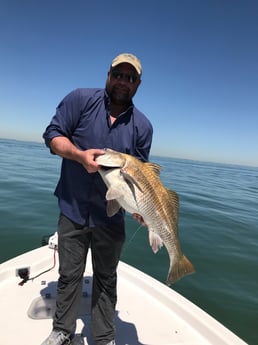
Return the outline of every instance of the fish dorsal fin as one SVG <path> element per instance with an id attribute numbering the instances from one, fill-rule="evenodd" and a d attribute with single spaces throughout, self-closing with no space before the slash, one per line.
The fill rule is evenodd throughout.
<path id="1" fill-rule="evenodd" d="M 170 212 L 173 217 L 172 217 L 175 223 L 176 227 L 176 231 L 177 231 L 178 219 L 179 199 L 179 197 L 177 193 L 173 191 L 166 188 L 169 198 L 169 206 Z"/>
<path id="2" fill-rule="evenodd" d="M 107 213 L 108 217 L 112 217 L 113 216 L 118 212 L 121 207 L 117 201 L 118 200 L 112 199 L 114 200 L 109 200 L 107 203 Z"/>
<path id="3" fill-rule="evenodd" d="M 178 209 L 179 203 L 179 197 L 177 193 L 172 190 L 166 188 L 168 194 L 170 198 L 172 203 L 173 203 L 173 206 L 176 206 Z"/>
<path id="4" fill-rule="evenodd" d="M 160 172 L 162 168 L 161 166 L 155 163 L 147 162 L 143 164 L 145 165 L 149 168 L 158 176 L 160 175 Z"/>

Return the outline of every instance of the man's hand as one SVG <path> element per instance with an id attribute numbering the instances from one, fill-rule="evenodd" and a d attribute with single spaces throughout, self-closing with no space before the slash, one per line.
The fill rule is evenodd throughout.
<path id="1" fill-rule="evenodd" d="M 99 168 L 98 164 L 95 160 L 97 156 L 105 154 L 105 150 L 97 149 L 80 150 L 66 137 L 59 136 L 61 137 L 55 137 L 51 140 L 50 145 L 52 151 L 60 156 L 64 158 L 70 159 L 82 164 L 86 170 L 90 173 L 96 172 Z"/>
<path id="2" fill-rule="evenodd" d="M 88 173 L 92 173 L 97 172 L 100 166 L 99 165 L 95 160 L 98 156 L 105 154 L 105 151 L 100 149 L 87 149 L 89 150 L 82 151 L 80 155 L 80 162 L 84 167 L 87 171 Z"/>

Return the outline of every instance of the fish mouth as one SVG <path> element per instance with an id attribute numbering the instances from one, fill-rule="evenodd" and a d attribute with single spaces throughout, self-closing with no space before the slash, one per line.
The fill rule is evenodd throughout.
<path id="1" fill-rule="evenodd" d="M 107 171 L 113 168 L 114 167 L 111 167 L 100 165 L 100 169 L 101 169 L 105 171 Z"/>
<path id="2" fill-rule="evenodd" d="M 100 169 L 106 171 L 114 169 L 118 169 L 120 167 L 114 166 L 108 166 L 100 165 Z"/>

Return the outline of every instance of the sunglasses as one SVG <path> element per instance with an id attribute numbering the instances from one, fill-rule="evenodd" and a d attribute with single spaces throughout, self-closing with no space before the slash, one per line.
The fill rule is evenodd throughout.
<path id="1" fill-rule="evenodd" d="M 120 72 L 116 70 L 112 70 L 114 71 L 111 71 L 111 74 L 114 79 L 119 80 L 123 80 L 131 84 L 133 84 L 137 81 L 138 77 L 137 75 L 133 74 L 129 74 Z"/>

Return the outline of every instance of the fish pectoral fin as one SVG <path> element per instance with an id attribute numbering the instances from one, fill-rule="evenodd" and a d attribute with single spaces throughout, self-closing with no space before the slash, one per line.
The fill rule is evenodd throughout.
<path id="1" fill-rule="evenodd" d="M 106 195 L 106 200 L 120 199 L 119 198 L 123 195 L 122 194 L 121 190 L 120 190 L 110 187 L 107 192 Z"/>
<path id="2" fill-rule="evenodd" d="M 143 191 L 139 184 L 134 178 L 133 176 L 132 176 L 127 172 L 125 170 L 121 169 L 121 173 L 126 181 L 131 184 L 136 186 L 142 193 Z"/>
<path id="3" fill-rule="evenodd" d="M 159 249 L 163 246 L 163 242 L 159 235 L 158 235 L 153 231 L 149 230 L 149 242 L 152 249 L 155 254 L 157 253 Z"/>
<path id="4" fill-rule="evenodd" d="M 122 196 L 122 192 L 121 191 L 114 188 L 110 187 L 107 192 L 106 194 L 107 206 L 107 213 L 108 217 L 112 217 L 113 216 L 118 212 L 121 207 L 117 200 L 115 200 L 119 198 Z"/>
<path id="5" fill-rule="evenodd" d="M 118 204 L 117 200 L 113 199 L 114 200 L 109 200 L 107 203 L 107 213 L 108 217 L 112 217 L 113 216 L 118 212 L 121 207 L 119 203 Z"/>

